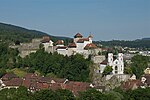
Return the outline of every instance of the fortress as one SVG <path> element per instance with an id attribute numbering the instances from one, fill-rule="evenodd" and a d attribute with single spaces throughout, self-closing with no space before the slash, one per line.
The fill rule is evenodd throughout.
<path id="1" fill-rule="evenodd" d="M 33 39 L 31 43 L 22 43 L 18 48 L 20 52 L 20 56 L 22 57 L 26 57 L 25 56 L 30 54 L 31 53 L 35 52 L 39 49 L 39 45 L 42 44 L 43 44 L 45 51 L 49 53 L 51 52 L 52 53 L 56 52 L 65 56 L 67 55 L 68 56 L 74 55 L 78 53 L 78 54 L 82 54 L 85 58 L 88 58 L 89 55 L 98 55 L 98 52 L 102 50 L 96 46 L 96 45 L 92 43 L 92 37 L 93 39 L 92 35 L 90 35 L 86 38 L 82 38 L 84 37 L 80 34 L 82 33 L 78 33 L 74 36 L 73 41 L 74 42 L 67 44 L 69 45 L 64 45 L 64 41 L 63 40 L 59 40 L 54 43 L 50 38 L 49 36 L 45 36 L 42 38 L 37 39 Z"/>

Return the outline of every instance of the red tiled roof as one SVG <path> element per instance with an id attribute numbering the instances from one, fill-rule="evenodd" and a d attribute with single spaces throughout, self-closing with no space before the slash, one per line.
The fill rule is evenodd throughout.
<path id="1" fill-rule="evenodd" d="M 91 34 L 87 37 L 89 38 L 93 38 L 93 36 Z"/>
<path id="2" fill-rule="evenodd" d="M 24 86 L 29 89 L 31 82 L 31 80 L 29 79 L 25 79 L 24 81 L 23 79 L 22 86 Z"/>
<path id="3" fill-rule="evenodd" d="M 59 40 L 54 44 L 59 45 L 63 45 L 64 43 L 64 41 L 63 40 Z"/>
<path id="4" fill-rule="evenodd" d="M 57 83 L 52 83 L 54 84 L 51 84 L 49 88 L 52 90 L 55 90 L 62 89 L 61 84 Z"/>
<path id="5" fill-rule="evenodd" d="M 42 82 L 51 83 L 52 80 L 57 83 L 63 83 L 67 80 L 66 79 L 56 78 L 47 77 L 43 77 L 39 79 L 39 82 Z"/>
<path id="6" fill-rule="evenodd" d="M 35 90 L 37 88 L 37 84 L 36 83 L 41 77 L 36 74 L 32 73 L 27 73 L 29 74 L 26 74 L 23 80 L 23 81 L 22 85 L 29 89 L 32 88 L 33 90 L 33 86 Z"/>
<path id="7" fill-rule="evenodd" d="M 51 77 L 50 77 L 42 77 L 38 80 L 39 82 L 50 83 L 52 79 Z"/>
<path id="8" fill-rule="evenodd" d="M 77 82 L 71 81 L 67 82 L 65 85 L 64 83 L 62 88 L 65 89 L 67 89 L 71 91 L 73 91 L 71 92 L 75 95 L 78 95 L 78 92 L 88 90 L 86 89 L 90 88 L 90 83 L 82 82 Z"/>
<path id="9" fill-rule="evenodd" d="M 12 79 L 7 81 L 3 81 L 6 86 L 21 86 L 22 85 L 22 81 L 24 81 L 20 78 L 12 78 Z"/>
<path id="10" fill-rule="evenodd" d="M 56 78 L 52 78 L 52 80 L 53 80 L 57 83 L 63 83 L 67 80 L 66 79 Z"/>
<path id="11" fill-rule="evenodd" d="M 73 37 L 76 38 L 82 38 L 83 36 L 79 33 L 78 33 Z"/>
<path id="12" fill-rule="evenodd" d="M 17 74 L 11 73 L 6 73 L 3 77 L 2 75 L 2 80 L 9 80 L 13 78 L 19 78 L 15 75 Z"/>
<path id="13" fill-rule="evenodd" d="M 37 74 L 33 73 L 28 73 L 23 77 L 26 79 L 38 79 L 39 77 Z"/>
<path id="14" fill-rule="evenodd" d="M 94 44 L 92 43 L 91 43 L 89 44 L 88 44 L 83 48 L 86 49 L 94 49 L 98 47 Z"/>
<path id="15" fill-rule="evenodd" d="M 89 38 L 82 38 L 78 40 L 77 43 L 84 43 L 84 41 L 89 41 Z"/>
<path id="16" fill-rule="evenodd" d="M 141 85 L 141 81 L 139 80 L 129 80 L 125 82 L 121 85 L 121 88 L 125 90 L 134 89 L 140 86 Z M 134 87 L 135 86 L 137 87 Z"/>
<path id="17" fill-rule="evenodd" d="M 76 44 L 74 43 L 69 43 L 68 47 L 71 48 L 76 48 Z"/>
<path id="18" fill-rule="evenodd" d="M 50 37 L 48 36 L 44 36 L 41 42 L 44 43 L 49 42 L 50 41 Z"/>
<path id="19" fill-rule="evenodd" d="M 107 65 L 108 64 L 108 60 L 106 58 L 105 60 L 100 63 L 100 64 Z"/>
<path id="20" fill-rule="evenodd" d="M 67 46 L 60 46 L 56 48 L 56 50 L 59 49 L 67 49 Z"/>
<path id="21" fill-rule="evenodd" d="M 44 89 L 48 89 L 49 88 L 49 84 L 47 83 L 43 83 L 37 82 L 37 89 L 41 89 L 39 90 Z"/>

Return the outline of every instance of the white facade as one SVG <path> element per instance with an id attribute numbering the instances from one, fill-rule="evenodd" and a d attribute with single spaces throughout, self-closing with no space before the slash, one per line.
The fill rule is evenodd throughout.
<path id="1" fill-rule="evenodd" d="M 104 73 L 103 72 L 106 66 L 112 66 L 112 70 L 113 68 L 112 73 L 113 74 L 124 74 L 124 68 L 123 55 L 122 53 L 119 53 L 116 59 L 114 61 L 114 57 L 112 53 L 109 53 L 108 56 L 108 60 L 106 64 L 100 64 L 100 70 L 99 68 L 100 72 L 100 73 Z"/>
<path id="2" fill-rule="evenodd" d="M 86 50 L 85 48 L 87 45 L 92 43 L 92 37 L 85 38 L 81 38 L 83 37 L 81 36 L 77 37 L 74 37 L 73 41 L 76 47 L 69 47 L 66 49 L 57 49 L 57 51 L 59 54 L 66 55 L 68 56 L 73 55 L 78 53 L 84 55 L 85 58 L 88 58 L 88 55 L 92 53 L 92 51 L 90 50 Z M 63 45 L 57 45 L 55 46 L 61 47 L 65 46 Z"/>
<path id="3" fill-rule="evenodd" d="M 53 45 L 53 41 L 50 40 L 49 42 L 42 43 L 44 46 L 46 52 L 50 46 L 51 48 Z"/>
<path id="4" fill-rule="evenodd" d="M 61 49 L 57 49 L 57 53 L 60 54 L 64 55 L 64 56 L 68 55 L 68 50 L 65 48 L 59 48 Z"/>

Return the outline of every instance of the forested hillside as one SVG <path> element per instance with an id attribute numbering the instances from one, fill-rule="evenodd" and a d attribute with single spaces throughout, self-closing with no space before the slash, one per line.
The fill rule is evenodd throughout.
<path id="1" fill-rule="evenodd" d="M 140 39 L 131 41 L 119 40 L 105 41 L 95 41 L 96 44 L 100 44 L 104 46 L 110 46 L 108 47 L 117 46 L 127 47 L 136 48 L 150 48 L 150 39 L 146 38 L 148 39 Z"/>
<path id="2" fill-rule="evenodd" d="M 65 39 L 63 40 L 68 39 L 70 38 L 63 37 L 51 36 L 49 34 L 42 32 L 34 30 L 30 30 L 25 28 L 20 27 L 8 24 L 0 23 L 0 40 L 3 41 L 1 40 L 10 41 L 14 41 L 12 42 L 18 41 L 23 42 L 27 42 L 34 38 L 41 38 L 41 37 L 46 35 L 50 36 L 52 40 L 55 41 L 59 39 Z"/>

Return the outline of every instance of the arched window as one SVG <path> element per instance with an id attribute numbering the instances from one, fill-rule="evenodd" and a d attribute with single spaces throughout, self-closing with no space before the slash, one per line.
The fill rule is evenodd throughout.
<path id="1" fill-rule="evenodd" d="M 121 72 L 122 70 L 122 64 L 121 66 Z"/>
<path id="2" fill-rule="evenodd" d="M 118 68 L 119 67 L 115 66 L 115 71 L 116 75 L 118 72 Z"/>
<path id="3" fill-rule="evenodd" d="M 122 57 L 121 60 L 122 62 Z"/>
<path id="4" fill-rule="evenodd" d="M 116 63 L 117 64 L 118 64 L 117 60 Z"/>
<path id="5" fill-rule="evenodd" d="M 112 57 L 111 60 L 112 61 L 113 61 Z"/>
<path id="6" fill-rule="evenodd" d="M 116 71 L 118 69 L 116 65 L 115 68 Z"/>

